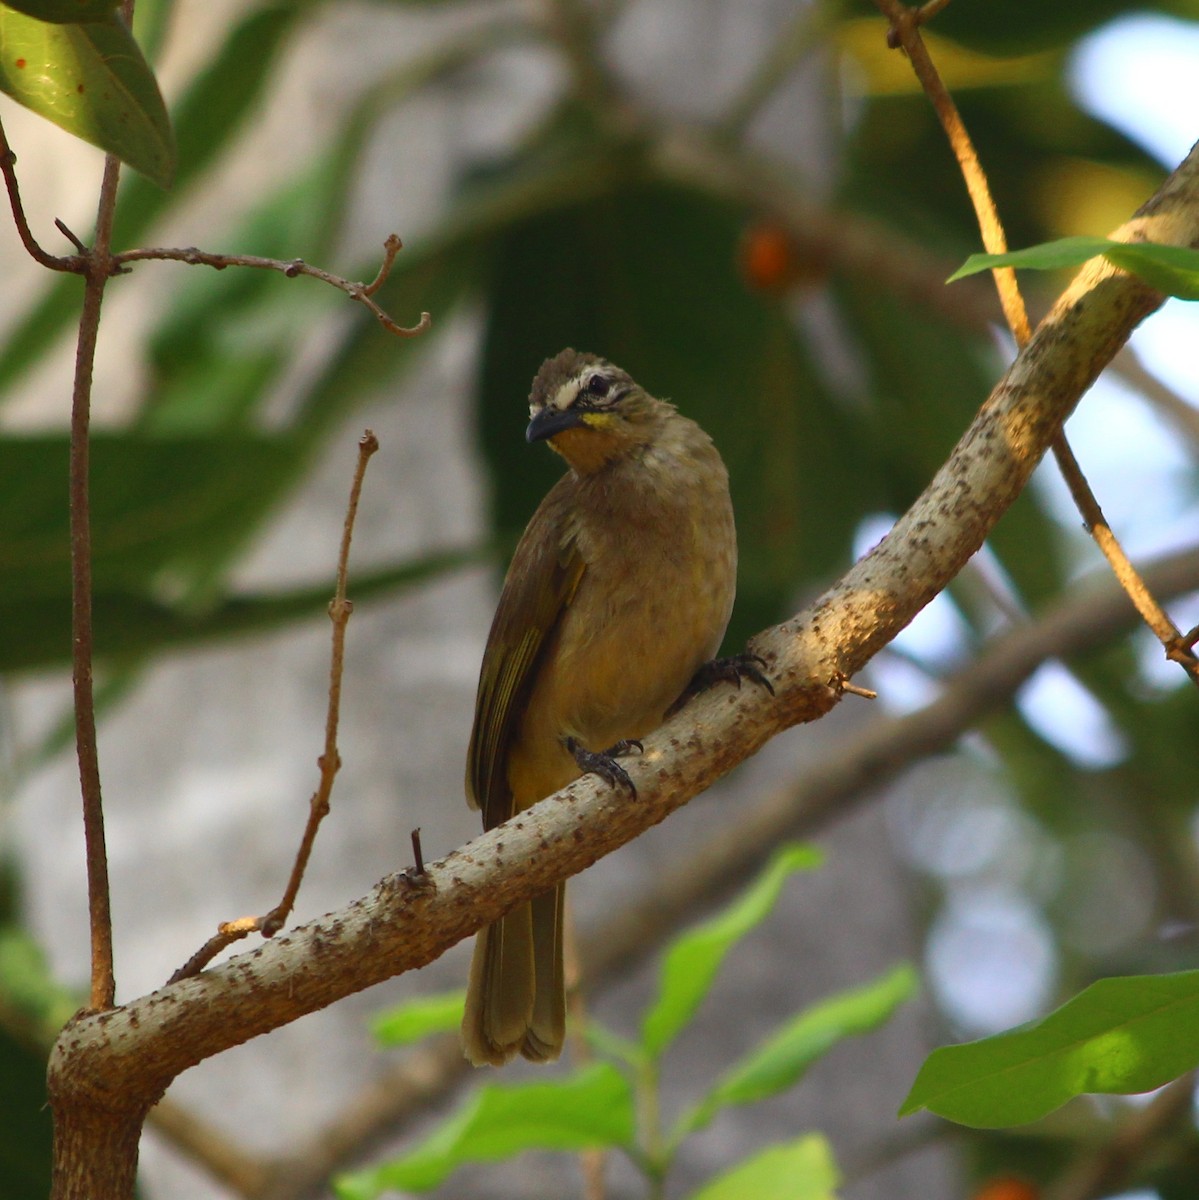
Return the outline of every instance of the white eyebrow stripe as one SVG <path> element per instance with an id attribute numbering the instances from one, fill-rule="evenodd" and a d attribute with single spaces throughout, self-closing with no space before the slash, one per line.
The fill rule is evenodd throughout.
<path id="1" fill-rule="evenodd" d="M 575 377 L 560 385 L 554 394 L 550 403 L 552 407 L 561 411 L 570 407 L 579 393 L 579 382 Z"/>

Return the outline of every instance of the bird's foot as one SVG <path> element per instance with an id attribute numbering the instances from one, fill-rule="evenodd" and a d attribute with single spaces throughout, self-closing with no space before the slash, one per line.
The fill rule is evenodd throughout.
<path id="1" fill-rule="evenodd" d="M 702 665 L 675 702 L 670 706 L 665 715 L 669 717 L 678 711 L 694 696 L 700 694 L 719 682 L 733 682 L 740 689 L 743 678 L 763 686 L 773 697 L 775 691 L 770 679 L 764 672 L 765 662 L 760 656 L 750 653 L 742 653 L 726 657 L 714 659 Z"/>
<path id="2" fill-rule="evenodd" d="M 613 787 L 626 790 L 632 798 L 637 798 L 637 790 L 628 774 L 616 759 L 633 752 L 641 753 L 643 749 L 642 743 L 634 739 L 621 740 L 603 752 L 592 752 L 583 747 L 572 737 L 563 738 L 565 747 L 572 756 L 582 773 L 598 775 Z"/>

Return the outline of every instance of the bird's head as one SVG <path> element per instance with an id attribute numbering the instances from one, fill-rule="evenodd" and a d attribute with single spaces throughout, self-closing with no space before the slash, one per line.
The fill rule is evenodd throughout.
<path id="1" fill-rule="evenodd" d="M 530 396 L 530 422 L 525 433 L 528 443 L 544 440 L 577 471 L 586 475 L 621 457 L 626 457 L 653 440 L 663 420 L 675 411 L 672 406 L 649 395 L 623 370 L 596 356 L 567 349 L 543 363 L 534 380 Z"/>

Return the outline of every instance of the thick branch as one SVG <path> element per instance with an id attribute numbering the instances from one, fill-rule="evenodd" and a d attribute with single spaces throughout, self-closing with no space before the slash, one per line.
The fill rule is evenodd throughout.
<path id="1" fill-rule="evenodd" d="M 736 828 L 724 828 L 687 854 L 686 862 L 661 874 L 625 908 L 583 932 L 580 957 L 589 994 L 599 990 L 646 957 L 699 910 L 731 891 L 785 838 L 809 836 L 853 810 L 914 761 L 950 749 L 969 728 L 1010 701 L 1016 690 L 1049 658 L 1072 658 L 1111 641 L 1136 625 L 1138 617 L 1108 572 L 1098 572 L 1033 620 L 997 637 L 975 661 L 944 681 L 943 693 L 926 707 L 902 716 L 879 716 L 863 728 L 823 748 L 820 760 L 806 764 L 798 781 L 740 809 Z M 364 1088 L 335 1119 L 281 1161 L 255 1159 L 167 1099 L 150 1112 L 155 1130 L 237 1194 L 262 1200 L 289 1200 L 323 1191 L 331 1174 L 360 1157 L 370 1143 L 393 1132 L 401 1123 L 439 1101 L 470 1071 L 454 1036 L 447 1035 L 417 1047 Z M 1199 549 L 1190 549 L 1149 564 L 1143 574 L 1155 593 L 1171 599 L 1199 588 Z"/>
<path id="2" fill-rule="evenodd" d="M 760 689 L 718 689 L 694 702 L 645 742 L 645 754 L 629 765 L 641 797 L 635 805 L 593 780 L 584 778 L 431 866 L 419 885 L 402 875 L 386 878 L 364 899 L 193 978 L 165 987 L 118 1010 L 77 1019 L 65 1030 L 52 1055 L 49 1085 L 57 1120 L 70 1124 L 74 1106 L 140 1108 L 156 1099 L 174 1076 L 203 1059 L 387 978 L 430 962 L 459 940 L 658 823 L 784 729 L 823 714 L 837 701 L 836 680 L 856 671 L 959 571 L 1024 484 L 1066 415 L 1139 321 L 1162 301 L 1160 295 L 1101 260 L 1086 266 L 1003 378 L 931 486 L 887 538 L 811 609 L 755 638 L 753 649 L 767 660 L 778 694 L 772 699 Z M 1193 154 L 1120 236 L 1188 244 L 1199 242 L 1199 155 Z"/>

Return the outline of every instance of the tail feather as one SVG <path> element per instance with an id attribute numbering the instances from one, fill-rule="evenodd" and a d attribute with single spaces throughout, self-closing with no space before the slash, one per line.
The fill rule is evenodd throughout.
<path id="1" fill-rule="evenodd" d="M 501 1065 L 519 1053 L 532 1061 L 548 1061 L 558 1057 L 564 1040 L 565 1016 L 562 953 L 562 921 L 564 885 L 513 911 L 478 934 L 470 972 L 462 1035 L 466 1056 L 473 1065 Z"/>

